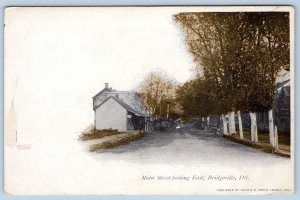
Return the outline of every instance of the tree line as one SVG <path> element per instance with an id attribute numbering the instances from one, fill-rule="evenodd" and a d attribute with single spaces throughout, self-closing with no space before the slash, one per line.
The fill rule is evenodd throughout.
<path id="1" fill-rule="evenodd" d="M 157 74 L 150 75 L 141 94 L 142 98 L 152 115 L 163 117 L 204 117 L 212 115 L 220 115 L 224 125 L 227 128 L 225 115 L 229 115 L 229 130 L 224 127 L 224 134 L 234 134 L 236 130 L 234 116 L 238 116 L 240 137 L 243 138 L 241 112 L 249 113 L 251 121 L 251 137 L 253 141 L 258 141 L 256 118 L 256 112 L 268 112 L 269 121 L 270 143 L 274 145 L 274 135 L 273 108 L 276 76 L 281 69 L 290 70 L 290 40 L 289 13 L 285 12 L 231 12 L 197 13 L 188 12 L 174 15 L 174 19 L 184 34 L 188 50 L 193 57 L 194 61 L 197 65 L 197 74 L 195 78 L 180 86 L 169 80 L 164 79 Z"/>
<path id="2" fill-rule="evenodd" d="M 221 115 L 224 123 L 224 115 L 229 114 L 229 134 L 235 133 L 235 126 L 234 117 L 236 112 L 238 114 L 239 122 L 240 137 L 243 138 L 243 131 L 240 112 L 246 112 L 250 113 L 251 123 L 251 137 L 253 141 L 258 141 L 256 118 L 255 112 L 268 112 L 270 137 L 270 143 L 274 145 L 274 130 L 273 113 L 272 109 L 274 100 L 275 82 L 277 74 L 282 68 L 288 70 L 290 67 L 290 52 L 289 13 L 283 12 L 261 12 L 223 13 L 180 13 L 174 16 L 175 21 L 178 23 L 184 32 L 189 52 L 193 55 L 194 60 L 204 73 L 200 76 L 184 85 L 178 98 L 186 114 L 196 116 Z M 187 97 L 193 97 L 192 101 Z M 193 88 L 192 90 L 184 88 Z"/>

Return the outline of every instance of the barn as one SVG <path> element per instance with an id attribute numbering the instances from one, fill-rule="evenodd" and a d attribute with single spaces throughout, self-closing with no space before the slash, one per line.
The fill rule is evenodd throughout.
<path id="1" fill-rule="evenodd" d="M 106 82 L 103 90 L 102 90 L 93 97 L 94 122 L 95 124 L 96 130 L 109 129 L 116 129 L 119 131 L 127 131 L 138 130 L 140 127 L 140 122 L 142 121 L 146 122 L 148 116 L 145 108 L 137 92 L 131 91 L 117 91 L 109 87 Z"/>

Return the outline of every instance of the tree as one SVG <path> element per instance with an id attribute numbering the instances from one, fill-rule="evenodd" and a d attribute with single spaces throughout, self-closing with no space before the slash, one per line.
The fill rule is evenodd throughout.
<path id="1" fill-rule="evenodd" d="M 169 118 L 177 118 L 179 110 L 175 100 L 175 93 L 177 85 L 176 83 L 161 72 L 151 72 L 141 84 L 140 91 L 141 98 L 145 106 L 152 116 L 156 117 L 160 117 L 168 119 Z"/>
<path id="2" fill-rule="evenodd" d="M 242 98 L 237 104 L 239 109 L 250 112 L 250 115 L 253 121 L 257 120 L 254 112 L 269 112 L 269 122 L 270 142 L 273 146 L 275 145 L 274 136 L 274 128 L 272 106 L 273 106 L 274 98 L 275 82 L 278 71 L 282 68 L 289 70 L 289 56 L 290 52 L 289 45 L 289 17 L 288 13 L 248 13 L 243 15 L 242 19 L 243 23 L 243 28 L 240 35 L 240 39 L 242 47 L 239 52 L 239 63 L 243 70 L 241 76 L 243 83 L 241 86 L 241 92 Z"/>
<path id="3" fill-rule="evenodd" d="M 240 70 L 235 66 L 233 54 L 236 49 L 237 42 L 233 42 L 237 36 L 236 25 L 239 18 L 232 13 L 181 13 L 175 16 L 175 20 L 181 24 L 186 33 L 186 40 L 188 44 L 190 52 L 193 54 L 194 60 L 203 70 L 206 83 L 205 85 L 212 90 L 210 95 L 215 102 L 214 104 L 222 106 L 223 113 L 233 112 L 235 111 L 237 95 L 236 90 L 237 78 Z M 234 113 L 232 113 L 230 118 L 230 133 L 235 133 Z"/>
<path id="4" fill-rule="evenodd" d="M 238 111 L 249 112 L 252 120 L 252 125 L 251 129 L 253 141 L 257 141 L 256 120 L 255 112 L 267 111 L 271 109 L 273 104 L 274 98 L 275 78 L 280 68 L 289 69 L 289 18 L 288 13 L 271 12 L 265 13 L 262 12 L 258 13 L 180 13 L 174 16 L 176 21 L 180 24 L 186 34 L 186 40 L 189 50 L 198 66 L 202 68 L 207 85 L 212 87 L 217 105 L 223 105 L 223 113 Z M 270 119 L 270 132 L 272 132 L 272 124 Z M 230 125 L 234 126 L 234 120 L 231 121 Z M 270 133 L 270 143 L 272 139 Z M 231 131 L 235 128 L 231 127 Z"/>
<path id="5" fill-rule="evenodd" d="M 183 112 L 184 117 L 207 117 L 210 115 L 218 115 L 222 113 L 222 106 L 213 98 L 215 98 L 214 94 L 204 78 L 203 77 L 199 77 L 199 78 L 187 82 L 180 87 L 179 86 L 176 92 L 177 100 L 177 101 L 181 107 Z"/>

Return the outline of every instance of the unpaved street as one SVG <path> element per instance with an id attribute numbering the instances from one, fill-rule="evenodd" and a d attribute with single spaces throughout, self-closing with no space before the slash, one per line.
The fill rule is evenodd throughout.
<path id="1" fill-rule="evenodd" d="M 201 165 L 216 164 L 218 165 L 239 167 L 248 166 L 256 166 L 280 163 L 283 164 L 290 161 L 290 159 L 266 153 L 250 147 L 230 141 L 220 136 L 210 133 L 202 131 L 191 131 L 188 129 L 179 129 L 172 132 L 159 132 L 149 133 L 141 140 L 129 143 L 129 144 L 120 146 L 102 153 L 97 154 L 96 157 L 109 159 L 107 158 L 109 157 L 114 160 L 124 160 L 132 162 L 140 162 L 152 164 L 157 163 L 164 164 L 184 164 Z"/>

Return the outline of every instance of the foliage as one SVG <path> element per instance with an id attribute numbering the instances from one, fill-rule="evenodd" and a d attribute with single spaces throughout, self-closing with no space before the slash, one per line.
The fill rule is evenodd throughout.
<path id="1" fill-rule="evenodd" d="M 183 109 L 183 117 L 186 118 L 202 116 L 207 116 L 211 115 L 220 114 L 222 113 L 222 106 L 218 101 L 214 99 L 215 97 L 210 88 L 209 85 L 206 85 L 207 82 L 202 78 L 198 78 L 196 79 L 185 83 L 185 84 L 178 88 L 176 92 L 177 96 L 177 101 L 181 106 L 182 111 Z"/>
<path id="2" fill-rule="evenodd" d="M 191 83 L 187 83 L 190 91 L 196 92 L 195 95 L 188 95 L 185 97 L 179 97 L 182 106 L 189 114 L 202 116 L 203 115 L 219 113 L 225 113 L 238 110 L 250 112 L 255 112 L 266 111 L 272 107 L 274 99 L 274 91 L 276 75 L 281 68 L 289 69 L 289 17 L 288 13 L 280 12 L 257 13 L 247 12 L 242 13 L 180 13 L 174 16 L 176 22 L 180 24 L 184 31 L 189 50 L 198 66 L 204 72 L 200 82 L 195 80 L 199 84 Z M 188 105 L 192 107 L 193 112 L 187 110 Z M 189 97 L 194 98 L 189 101 L 183 99 Z M 187 95 L 179 92 L 178 95 Z M 204 97 L 206 100 L 199 99 Z"/>
<path id="3" fill-rule="evenodd" d="M 179 110 L 175 100 L 175 93 L 177 85 L 173 80 L 167 78 L 167 76 L 160 72 L 151 72 L 142 83 L 141 88 L 139 92 L 142 100 L 147 109 L 153 117 L 173 118 L 177 118 Z"/>

